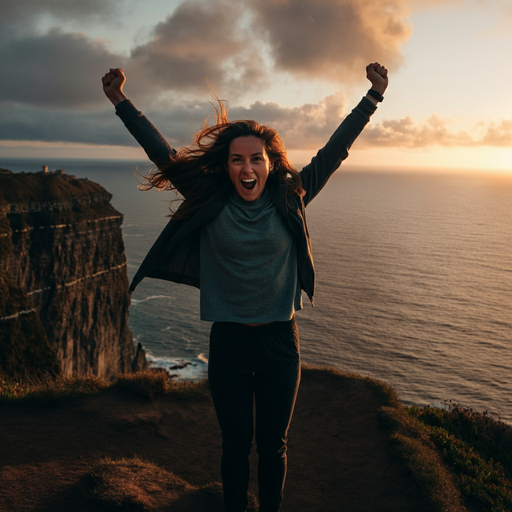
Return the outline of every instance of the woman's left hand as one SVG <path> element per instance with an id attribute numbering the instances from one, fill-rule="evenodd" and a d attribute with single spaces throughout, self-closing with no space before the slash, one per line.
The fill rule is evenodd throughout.
<path id="1" fill-rule="evenodd" d="M 376 91 L 383 95 L 388 85 L 388 70 L 377 62 L 369 64 L 366 68 L 366 76 L 373 86 L 370 88 Z"/>

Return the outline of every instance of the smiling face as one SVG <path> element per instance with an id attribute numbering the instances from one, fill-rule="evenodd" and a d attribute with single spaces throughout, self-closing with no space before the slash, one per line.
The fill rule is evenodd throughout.
<path id="1" fill-rule="evenodd" d="M 270 170 L 271 164 L 264 146 L 263 140 L 253 135 L 249 135 L 233 139 L 230 145 L 228 160 L 228 171 L 230 179 L 234 186 L 236 191 L 240 197 L 247 201 L 254 201 L 262 196 Z"/>

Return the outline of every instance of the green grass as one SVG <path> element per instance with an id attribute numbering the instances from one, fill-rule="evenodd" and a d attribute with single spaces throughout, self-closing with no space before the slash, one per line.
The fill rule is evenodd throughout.
<path id="1" fill-rule="evenodd" d="M 450 402 L 447 409 L 410 407 L 408 411 L 411 416 L 421 421 L 426 427 L 430 438 L 442 455 L 445 463 L 456 474 L 456 484 L 468 504 L 478 511 L 494 512 L 512 511 L 512 427 L 492 417 L 487 412 L 481 413 Z"/>

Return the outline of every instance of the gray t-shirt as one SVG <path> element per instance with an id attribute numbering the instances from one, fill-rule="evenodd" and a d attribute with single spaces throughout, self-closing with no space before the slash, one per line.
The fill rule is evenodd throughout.
<path id="1" fill-rule="evenodd" d="M 243 200 L 234 190 L 227 204 L 217 217 L 202 227 L 200 257 L 201 294 L 200 299 L 201 319 L 208 321 L 224 321 L 244 323 L 259 323 L 289 320 L 302 306 L 301 294 L 297 263 L 297 246 L 292 234 L 265 190 L 261 198 L 250 202 Z"/>

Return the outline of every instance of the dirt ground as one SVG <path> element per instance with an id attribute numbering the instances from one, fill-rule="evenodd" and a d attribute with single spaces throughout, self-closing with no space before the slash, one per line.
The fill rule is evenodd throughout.
<path id="1" fill-rule="evenodd" d="M 104 509 L 92 497 L 91 469 L 103 458 L 137 457 L 154 464 L 188 482 L 198 492 L 190 492 L 167 503 L 153 490 L 157 504 L 142 506 L 125 504 L 115 510 L 145 510 L 209 512 L 222 511 L 220 496 L 199 491 L 210 483 L 220 482 L 219 464 L 221 455 L 220 436 L 212 403 L 208 401 L 189 401 L 166 395 L 147 400 L 116 389 L 98 395 L 71 400 L 48 406 L 0 405 L 0 511 L 86 512 Z M 410 474 L 391 453 L 384 428 L 379 421 L 380 404 L 366 381 L 326 372 L 304 370 L 289 437 L 288 474 L 282 512 L 416 512 L 427 510 L 421 489 L 416 486 Z M 257 496 L 256 469 L 256 454 L 253 448 L 250 490 Z"/>

